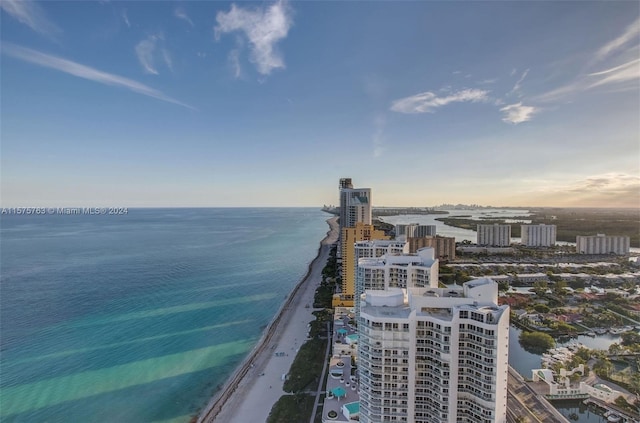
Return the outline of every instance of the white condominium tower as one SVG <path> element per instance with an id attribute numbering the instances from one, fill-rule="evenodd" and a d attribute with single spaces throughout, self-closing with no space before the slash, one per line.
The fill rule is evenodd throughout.
<path id="1" fill-rule="evenodd" d="M 370 258 L 360 258 L 358 262 L 356 282 L 356 309 L 357 311 L 363 293 L 367 290 L 384 290 L 390 288 L 406 288 L 410 286 L 421 287 L 438 287 L 438 260 L 434 258 L 434 248 L 425 248 L 418 250 L 417 254 L 394 254 L 401 251 L 406 252 L 406 243 L 391 244 L 395 241 L 389 241 L 388 252 L 383 256 L 369 255 Z M 379 241 L 370 244 L 356 243 L 356 253 L 361 257 L 365 257 L 369 254 L 380 253 L 384 245 Z"/>
<path id="2" fill-rule="evenodd" d="M 340 191 L 340 228 L 355 227 L 357 222 L 361 222 L 365 224 L 371 224 L 372 219 L 371 216 L 372 209 L 371 204 L 371 188 L 354 188 L 350 178 L 342 178 L 339 185 Z"/>
<path id="3" fill-rule="evenodd" d="M 630 236 L 607 236 L 604 234 L 598 234 L 594 236 L 576 236 L 576 252 L 586 254 L 615 254 L 622 255 L 629 254 L 630 250 Z"/>
<path id="4" fill-rule="evenodd" d="M 455 288 L 418 287 L 413 283 L 407 288 L 387 288 L 383 290 L 366 290 L 361 306 L 358 321 L 358 364 L 360 383 L 360 422 L 465 423 L 506 423 L 508 356 L 509 307 L 497 305 L 498 285 L 490 279 L 477 279 Z M 393 284 L 384 280 L 385 287 Z"/>
<path id="5" fill-rule="evenodd" d="M 407 238 L 421 238 L 429 236 L 436 236 L 436 225 L 409 225 L 406 230 L 406 234 Z"/>
<path id="6" fill-rule="evenodd" d="M 361 279 L 360 284 L 358 288 L 358 266 L 360 265 L 361 259 L 374 259 L 384 257 L 391 257 L 393 256 L 400 257 L 404 254 L 409 253 L 408 245 L 405 241 L 387 240 L 373 240 L 369 241 L 364 241 L 356 242 L 353 247 L 354 249 L 355 265 L 353 269 L 353 278 L 356 287 L 355 294 L 357 299 L 364 291 L 364 286 Z M 369 289 L 373 286 L 367 284 L 367 289 Z M 373 263 L 378 263 L 378 260 L 373 260 Z"/>
<path id="7" fill-rule="evenodd" d="M 510 245 L 511 237 L 511 225 L 489 224 L 490 225 L 479 224 L 477 227 L 477 245 L 482 246 L 507 247 Z"/>
<path id="8" fill-rule="evenodd" d="M 526 246 L 531 247 L 549 247 L 555 245 L 556 241 L 557 227 L 554 225 L 538 224 L 540 225 L 521 225 L 521 243 Z"/>

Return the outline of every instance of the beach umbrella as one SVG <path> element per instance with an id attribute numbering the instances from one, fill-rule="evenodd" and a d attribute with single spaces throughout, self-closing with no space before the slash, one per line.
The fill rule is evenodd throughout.
<path id="1" fill-rule="evenodd" d="M 331 391 L 338 400 L 341 397 L 345 397 L 346 395 L 346 391 L 344 388 L 340 387 L 337 387 L 333 389 Z"/>

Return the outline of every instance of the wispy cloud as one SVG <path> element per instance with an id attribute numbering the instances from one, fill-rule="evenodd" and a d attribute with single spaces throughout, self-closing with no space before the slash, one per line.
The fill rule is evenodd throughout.
<path id="1" fill-rule="evenodd" d="M 54 38 L 62 32 L 54 23 L 49 20 L 42 8 L 35 3 L 29 0 L 2 0 L 0 3 L 0 8 L 20 22 L 28 26 L 33 30 L 48 37 Z"/>
<path id="2" fill-rule="evenodd" d="M 162 46 L 163 37 L 161 33 L 160 35 L 152 35 L 141 41 L 136 45 L 135 49 L 136 55 L 145 72 L 156 75 L 160 74 L 159 73 L 156 63 L 159 61 L 164 62 L 169 70 L 173 71 L 173 64 L 171 56 L 168 50 Z"/>
<path id="3" fill-rule="evenodd" d="M 123 21 L 124 21 L 128 28 L 131 28 L 131 24 L 128 18 L 128 15 L 126 9 L 123 9 L 122 14 Z"/>
<path id="4" fill-rule="evenodd" d="M 97 69 L 58 57 L 6 42 L 2 44 L 2 53 L 15 58 L 21 60 L 47 68 L 53 69 L 81 78 L 107 85 L 125 88 L 136 93 L 157 99 L 163 101 L 176 104 L 196 111 L 194 107 L 168 96 L 162 92 L 130 79 L 120 76 L 101 71 Z"/>
<path id="5" fill-rule="evenodd" d="M 251 52 L 250 57 L 252 62 L 256 64 L 258 72 L 264 75 L 269 75 L 274 69 L 285 68 L 284 60 L 276 50 L 276 44 L 286 37 L 293 22 L 288 6 L 285 1 L 282 0 L 265 8 L 245 9 L 232 4 L 229 12 L 218 12 L 216 19 L 218 24 L 215 28 L 216 39 L 221 34 L 240 31 L 246 36 L 250 44 Z"/>
<path id="6" fill-rule="evenodd" d="M 640 58 L 609 69 L 589 74 L 588 77 L 597 77 L 599 78 L 590 85 L 591 88 L 607 84 L 611 84 L 624 83 L 630 81 L 638 81 L 640 78 Z"/>
<path id="7" fill-rule="evenodd" d="M 238 49 L 234 49 L 229 53 L 228 57 L 229 63 L 232 68 L 233 74 L 236 79 L 241 77 L 242 75 L 242 69 L 239 56 L 240 52 Z"/>
<path id="8" fill-rule="evenodd" d="M 630 24 L 620 36 L 602 46 L 596 53 L 594 59 L 596 61 L 602 60 L 617 51 L 633 42 L 637 45 L 640 38 L 640 18 L 639 18 Z"/>
<path id="9" fill-rule="evenodd" d="M 640 18 L 636 20 L 626 27 L 622 34 L 605 44 L 596 51 L 592 58 L 585 66 L 592 73 L 582 73 L 567 83 L 535 97 L 535 100 L 543 102 L 553 102 L 600 87 L 609 87 L 617 91 L 637 90 L 640 79 L 639 59 L 635 59 L 640 48 Z M 610 63 L 608 69 L 602 70 L 594 69 L 596 64 L 605 60 Z M 630 60 L 630 56 L 635 58 Z"/>
<path id="10" fill-rule="evenodd" d="M 531 106 L 525 106 L 521 102 L 509 105 L 504 107 L 499 110 L 504 113 L 503 121 L 510 123 L 517 124 L 531 120 L 534 114 L 540 110 L 538 108 Z"/>
<path id="11" fill-rule="evenodd" d="M 492 79 L 487 79 L 476 82 L 481 85 L 487 85 L 496 83 L 498 80 L 498 78 L 490 78 Z"/>
<path id="12" fill-rule="evenodd" d="M 541 102 L 552 102 L 600 87 L 611 86 L 619 90 L 637 90 L 640 79 L 640 59 L 635 59 L 623 64 L 604 70 L 580 76 L 566 84 L 535 97 L 535 100 Z"/>
<path id="13" fill-rule="evenodd" d="M 477 89 L 465 89 L 448 95 L 439 97 L 434 92 L 427 92 L 421 93 L 408 97 L 393 101 L 391 106 L 391 110 L 396 112 L 412 114 L 421 113 L 433 113 L 438 108 L 454 102 L 481 102 L 490 100 L 488 96 L 489 91 Z"/>
<path id="14" fill-rule="evenodd" d="M 524 80 L 527 76 L 529 72 L 530 69 L 526 69 L 516 83 L 512 89 L 507 95 L 518 94 L 520 94 L 521 85 Z"/>
<path id="15" fill-rule="evenodd" d="M 536 201 L 542 201 L 547 204 L 560 204 L 581 206 L 636 207 L 640 204 L 640 176 L 623 173 L 608 173 L 589 176 L 564 183 L 557 181 L 549 181 L 536 192 L 530 193 L 530 197 Z M 540 196 L 540 200 L 535 199 Z"/>
<path id="16" fill-rule="evenodd" d="M 385 150 L 384 143 L 384 129 L 386 125 L 386 119 L 384 115 L 378 115 L 374 120 L 373 150 L 373 156 L 376 158 L 382 156 Z"/>
<path id="17" fill-rule="evenodd" d="M 154 63 L 154 52 L 156 48 L 157 38 L 156 36 L 150 36 L 150 37 L 140 42 L 136 45 L 135 50 L 137 57 L 140 63 L 143 67 L 146 72 L 157 75 L 158 73 Z"/>
<path id="18" fill-rule="evenodd" d="M 195 26 L 193 22 L 182 7 L 179 7 L 175 9 L 174 13 L 175 17 L 176 17 L 188 23 L 191 27 Z"/>
<path id="19" fill-rule="evenodd" d="M 640 195 L 640 176 L 621 173 L 606 173 L 608 174 L 595 175 L 580 181 L 576 181 L 570 189 L 572 192 L 582 192 L 587 193 L 595 190 L 600 191 L 608 191 L 619 195 L 630 192 L 634 192 L 637 199 Z"/>
<path id="20" fill-rule="evenodd" d="M 169 52 L 166 48 L 163 48 L 162 51 L 162 57 L 168 69 L 173 72 L 173 62 L 171 56 Z"/>

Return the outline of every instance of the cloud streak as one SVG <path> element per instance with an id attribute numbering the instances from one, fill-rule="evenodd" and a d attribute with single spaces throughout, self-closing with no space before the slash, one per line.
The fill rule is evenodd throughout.
<path id="1" fill-rule="evenodd" d="M 122 16 L 123 20 L 129 29 L 130 27 L 131 29 L 131 24 L 128 18 L 127 12 L 125 8 L 122 12 Z"/>
<path id="2" fill-rule="evenodd" d="M 0 8 L 7 13 L 20 22 L 28 26 L 33 30 L 43 35 L 54 38 L 63 31 L 50 21 L 43 10 L 38 5 L 31 1 L 27 0 L 2 0 L 0 3 Z"/>
<path id="3" fill-rule="evenodd" d="M 159 44 L 163 44 L 164 37 L 161 35 L 152 35 L 138 43 L 135 48 L 136 55 L 145 72 L 156 75 L 160 74 L 156 65 L 158 60 L 163 61 L 170 71 L 173 71 L 173 62 L 170 53 L 166 48 L 159 46 Z"/>
<path id="4" fill-rule="evenodd" d="M 386 119 L 384 115 L 378 115 L 374 120 L 374 126 L 375 130 L 372 141 L 373 141 L 373 157 L 377 158 L 382 156 L 385 150 L 384 143 L 384 129 L 386 125 Z"/>
<path id="5" fill-rule="evenodd" d="M 615 86 L 619 89 L 632 89 L 637 90 L 640 79 L 640 59 L 635 59 L 620 65 L 601 71 L 596 72 L 581 76 L 567 84 L 537 96 L 535 100 L 542 102 L 551 102 L 600 87 L 609 86 Z"/>
<path id="6" fill-rule="evenodd" d="M 138 43 L 135 48 L 136 55 L 140 63 L 144 67 L 145 72 L 157 75 L 158 73 L 154 63 L 154 51 L 156 47 L 157 38 L 154 36 L 152 36 Z"/>
<path id="7" fill-rule="evenodd" d="M 518 94 L 521 88 L 521 85 L 524 80 L 528 74 L 530 69 L 526 69 L 516 83 L 512 89 L 507 95 Z"/>
<path id="8" fill-rule="evenodd" d="M 600 87 L 613 86 L 617 91 L 626 90 L 637 90 L 640 79 L 639 59 L 629 60 L 629 56 L 633 53 L 637 58 L 637 51 L 640 47 L 640 19 L 636 19 L 616 38 L 600 47 L 595 53 L 591 61 L 584 66 L 592 71 L 595 64 L 606 59 L 613 59 L 609 69 L 578 75 L 568 83 L 535 97 L 535 100 L 543 102 L 552 102 Z"/>
<path id="9" fill-rule="evenodd" d="M 195 26 L 193 22 L 186 13 L 184 9 L 180 7 L 179 7 L 175 9 L 174 13 L 175 17 L 176 17 L 188 23 L 191 27 Z"/>
<path id="10" fill-rule="evenodd" d="M 233 72 L 235 78 L 237 79 L 241 77 L 242 75 L 242 67 L 241 67 L 239 55 L 240 53 L 238 49 L 234 49 L 229 53 L 228 58 L 228 60 Z"/>
<path id="11" fill-rule="evenodd" d="M 465 89 L 446 96 L 439 96 L 432 92 L 426 92 L 393 101 L 390 109 L 395 112 L 411 114 L 426 113 L 433 113 L 437 109 L 451 103 L 460 102 L 482 102 L 490 100 L 488 96 L 489 91 L 477 89 Z"/>
<path id="12" fill-rule="evenodd" d="M 599 61 L 603 59 L 627 45 L 632 41 L 638 42 L 640 38 L 640 18 L 639 18 L 630 24 L 620 36 L 601 47 L 596 53 L 594 60 Z"/>
<path id="13" fill-rule="evenodd" d="M 588 87 L 591 88 L 607 84 L 613 84 L 624 83 L 630 81 L 638 81 L 640 78 L 640 59 L 636 59 L 618 66 L 602 71 L 587 75 L 590 77 L 599 77 L 601 78 L 594 82 Z"/>
<path id="14" fill-rule="evenodd" d="M 98 70 L 94 68 L 65 59 L 6 42 L 2 44 L 2 53 L 14 58 L 46 68 L 52 69 L 84 79 L 100 83 L 100 84 L 124 88 L 136 93 L 163 101 L 179 105 L 194 110 L 195 108 L 187 104 L 168 96 L 162 92 L 130 79 Z"/>
<path id="15" fill-rule="evenodd" d="M 214 28 L 217 40 L 223 34 L 238 31 L 242 32 L 248 40 L 250 45 L 250 59 L 256 66 L 259 73 L 268 76 L 274 69 L 285 68 L 284 61 L 276 49 L 276 44 L 286 37 L 293 22 L 289 9 L 284 1 L 280 1 L 266 8 L 244 9 L 232 4 L 229 12 L 219 12 L 216 16 L 217 26 Z"/>

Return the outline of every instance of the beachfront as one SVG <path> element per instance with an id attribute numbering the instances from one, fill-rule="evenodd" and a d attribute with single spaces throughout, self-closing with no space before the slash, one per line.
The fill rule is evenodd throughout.
<path id="1" fill-rule="evenodd" d="M 330 227 L 326 237 L 321 242 L 318 255 L 309 266 L 309 270 L 278 313 L 248 357 L 229 379 L 221 391 L 214 396 L 198 418 L 197 422 L 250 422 L 257 423 L 266 421 L 272 407 L 284 393 L 283 388 L 283 376 L 288 373 L 298 349 L 307 338 L 309 322 L 315 318 L 311 313 L 315 310 L 305 306 L 313 303 L 315 291 L 321 281 L 323 269 L 327 261 L 331 245 L 337 241 L 338 233 L 337 217 L 326 220 Z"/>

